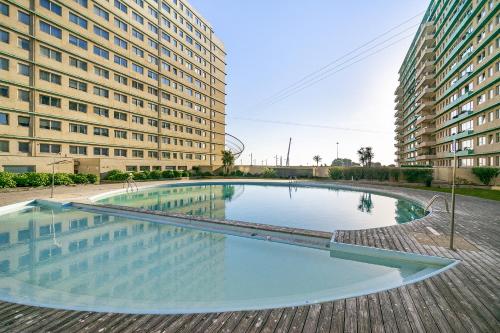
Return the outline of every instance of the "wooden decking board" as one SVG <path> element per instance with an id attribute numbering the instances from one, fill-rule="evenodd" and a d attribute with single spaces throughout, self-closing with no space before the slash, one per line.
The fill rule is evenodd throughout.
<path id="1" fill-rule="evenodd" d="M 308 306 L 309 310 L 303 327 L 303 331 L 306 332 L 315 332 L 317 327 L 321 312 L 321 304 L 314 304 L 310 306 Z"/>
<path id="2" fill-rule="evenodd" d="M 356 298 L 348 298 L 350 299 L 346 299 L 345 310 L 344 328 L 344 332 L 349 333 L 357 332 L 357 305 Z"/>
<path id="3" fill-rule="evenodd" d="M 182 326 L 178 331 L 179 332 L 190 332 L 194 329 L 202 322 L 208 317 L 212 316 L 216 316 L 218 314 L 197 314 L 193 319 Z"/>
<path id="4" fill-rule="evenodd" d="M 270 333 L 274 332 L 279 322 L 284 311 L 284 308 L 279 308 L 277 309 L 273 309 L 270 313 L 265 324 L 262 327 L 261 333 Z"/>
<path id="5" fill-rule="evenodd" d="M 153 318 L 154 318 L 154 315 L 143 315 L 139 319 L 128 325 L 128 321 L 123 321 L 126 326 L 122 328 L 120 332 L 125 333 L 125 332 L 129 333 L 138 331 L 140 327 Z M 186 317 L 188 316 L 183 316 Z"/>
<path id="6" fill-rule="evenodd" d="M 52 321 L 55 316 L 57 319 L 57 315 L 61 313 L 61 311 L 53 309 L 37 309 L 37 311 L 32 312 L 32 313 L 19 318 L 16 320 L 9 323 L 5 323 L 3 328 L 0 328 L 0 332 L 7 332 L 12 330 L 29 331 L 34 330 L 33 326 L 37 326 L 40 323 L 42 323 L 48 319 L 46 318 L 51 318 Z"/>
<path id="7" fill-rule="evenodd" d="M 272 310 L 262 310 L 264 311 L 259 311 L 246 332 L 249 333 L 260 332 L 265 324 Z"/>
<path id="8" fill-rule="evenodd" d="M 346 300 L 339 300 L 335 302 L 334 303 L 331 325 L 330 326 L 330 332 L 344 332 L 345 324 L 345 314 Z"/>
<path id="9" fill-rule="evenodd" d="M 295 307 L 289 307 L 291 308 L 286 308 L 282 314 L 282 315 L 275 330 L 276 333 L 281 333 L 288 332 L 288 329 L 292 321 L 294 315 L 297 308 Z"/>
<path id="10" fill-rule="evenodd" d="M 226 322 L 234 313 L 230 312 L 226 312 L 221 314 L 220 314 L 212 320 L 211 324 L 205 329 L 202 332 L 210 333 L 215 332 L 219 332 L 220 329 Z"/>
<path id="11" fill-rule="evenodd" d="M 316 331 L 318 333 L 328 333 L 330 332 L 334 303 L 332 302 L 329 302 L 321 304 L 320 314 L 319 316 L 318 323 Z"/>

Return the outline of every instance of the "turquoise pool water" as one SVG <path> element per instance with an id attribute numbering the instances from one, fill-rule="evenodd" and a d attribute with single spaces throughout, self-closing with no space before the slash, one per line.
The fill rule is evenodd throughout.
<path id="1" fill-rule="evenodd" d="M 421 261 L 401 260 L 383 260 L 376 257 L 338 256 L 329 251 L 245 238 L 141 221 L 69 208 L 61 209 L 33 205 L 21 210 L 0 216 L 0 300 L 65 309 L 135 313 L 185 313 L 256 309 L 305 304 L 347 297 L 395 287 L 443 269 L 445 265 L 425 264 Z"/>
<path id="2" fill-rule="evenodd" d="M 379 227 L 403 223 L 423 217 L 425 213 L 422 207 L 406 200 L 371 193 L 333 188 L 306 187 L 231 183 L 230 184 L 184 185 L 169 187 L 160 187 L 145 189 L 138 192 L 121 194 L 99 200 L 98 203 L 121 205 L 148 209 L 218 218 L 325 231 L 362 229 Z"/>

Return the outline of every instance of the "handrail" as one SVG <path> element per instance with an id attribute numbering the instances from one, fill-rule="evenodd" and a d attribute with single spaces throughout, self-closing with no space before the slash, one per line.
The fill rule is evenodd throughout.
<path id="1" fill-rule="evenodd" d="M 425 209 L 425 211 L 429 211 L 428 210 L 434 202 L 436 200 L 440 198 L 443 199 L 443 200 L 445 204 L 446 212 L 449 213 L 449 206 L 448 201 L 444 196 L 440 195 L 434 195 L 426 206 Z"/>
<path id="2" fill-rule="evenodd" d="M 131 192 L 134 192 L 134 185 L 135 187 L 135 191 L 139 191 L 138 187 L 134 179 L 129 178 L 123 182 L 123 188 L 125 188 L 125 184 L 127 184 L 126 194 L 127 192 L 128 194 L 130 188 Z"/>

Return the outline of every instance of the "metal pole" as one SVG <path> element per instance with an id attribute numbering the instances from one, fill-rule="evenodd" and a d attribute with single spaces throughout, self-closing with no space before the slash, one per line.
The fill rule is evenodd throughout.
<path id="1" fill-rule="evenodd" d="M 338 148 L 339 142 L 337 142 L 336 144 L 337 146 L 337 148 L 336 157 L 338 161 Z"/>
<path id="2" fill-rule="evenodd" d="M 51 196 L 49 197 L 53 198 L 54 192 L 54 186 L 55 170 L 55 157 L 53 158 L 52 169 L 52 174 L 51 191 Z"/>
<path id="3" fill-rule="evenodd" d="M 454 144 L 454 154 L 453 165 L 452 186 L 452 191 L 451 196 L 452 194 L 451 213 L 451 220 L 450 241 L 450 249 L 455 251 L 454 246 L 454 240 L 455 218 L 455 181 L 456 175 L 457 161 L 455 141 Z"/>

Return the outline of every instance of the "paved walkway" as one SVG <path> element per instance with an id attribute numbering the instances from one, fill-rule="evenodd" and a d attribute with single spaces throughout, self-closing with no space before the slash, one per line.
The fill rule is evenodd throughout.
<path id="1" fill-rule="evenodd" d="M 449 215 L 444 212 L 436 212 L 416 222 L 396 226 L 356 231 L 340 231 L 336 233 L 337 241 L 432 255 L 451 257 L 461 260 L 460 264 L 445 272 L 420 282 L 386 291 L 359 297 L 307 306 L 255 311 L 184 315 L 133 315 L 55 310 L 0 302 L 0 332 L 63 332 L 72 331 L 103 332 L 309 332 L 498 332 L 500 327 L 500 271 L 500 206 L 498 202 L 457 195 L 457 252 L 448 250 Z M 378 191 L 408 197 L 423 203 L 427 202 L 435 193 L 427 191 L 364 185 Z M 121 185 L 100 185 L 69 188 L 57 188 L 58 198 L 69 198 L 121 187 Z M 48 190 L 38 190 L 21 194 L 0 194 L 0 205 L 48 195 Z"/>

